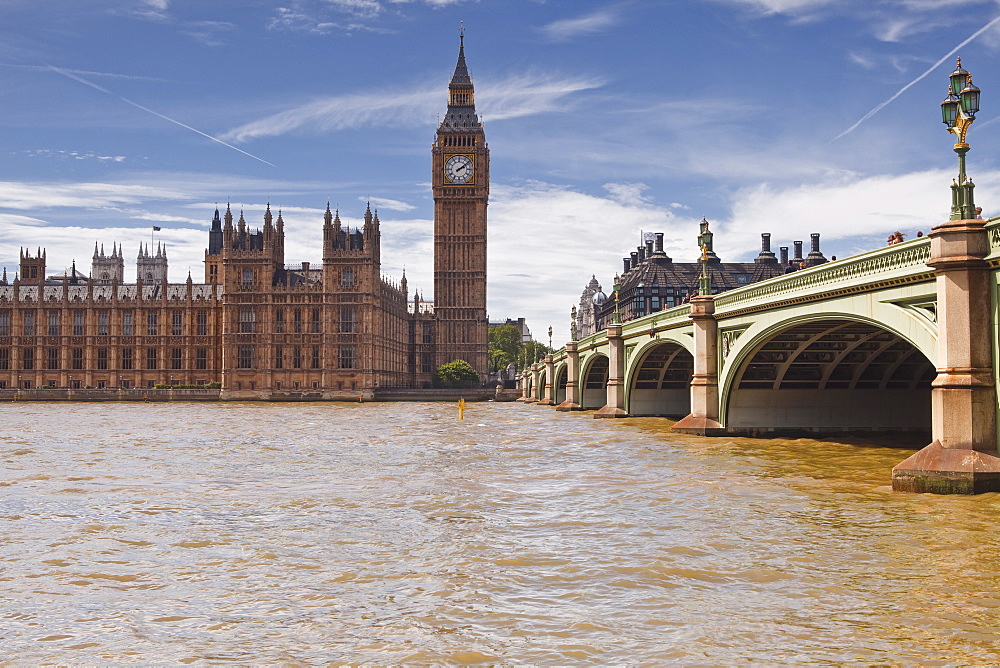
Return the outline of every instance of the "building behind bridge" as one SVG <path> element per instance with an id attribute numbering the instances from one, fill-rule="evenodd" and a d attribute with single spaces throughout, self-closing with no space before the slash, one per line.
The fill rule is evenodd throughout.
<path id="1" fill-rule="evenodd" d="M 654 233 L 624 259 L 619 281 L 618 308 L 623 322 L 683 304 L 697 294 L 702 268 L 702 262 L 678 263 L 666 254 L 663 247 L 664 233 Z M 794 257 L 788 258 L 789 247 L 780 247 L 778 257 L 771 250 L 770 233 L 761 234 L 761 250 L 752 263 L 724 263 L 713 250 L 713 234 L 709 229 L 707 220 L 703 219 L 701 225 L 703 236 L 707 241 L 705 250 L 707 268 L 713 295 L 783 274 L 790 263 L 796 268 L 803 264 L 808 267 L 828 262 L 819 249 L 819 233 L 811 234 L 811 251 L 803 258 L 803 241 L 793 242 Z M 582 338 L 604 329 L 614 319 L 615 305 L 613 289 L 609 298 L 594 275 L 582 293 L 578 313 L 578 336 Z"/>

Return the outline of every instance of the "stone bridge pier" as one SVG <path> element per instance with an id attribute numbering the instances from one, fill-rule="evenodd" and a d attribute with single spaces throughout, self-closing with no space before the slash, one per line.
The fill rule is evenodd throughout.
<path id="1" fill-rule="evenodd" d="M 935 269 L 938 301 L 938 373 L 932 384 L 932 443 L 893 468 L 893 489 L 912 492 L 975 493 L 1000 490 L 1000 458 L 997 451 L 996 388 L 993 368 L 995 333 L 990 315 L 991 276 L 986 258 L 990 247 L 984 220 L 956 220 L 937 226 L 931 231 L 931 256 L 926 265 Z"/>

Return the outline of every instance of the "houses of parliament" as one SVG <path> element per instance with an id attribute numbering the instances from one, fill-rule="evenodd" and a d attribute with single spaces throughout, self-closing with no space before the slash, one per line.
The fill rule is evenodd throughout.
<path id="1" fill-rule="evenodd" d="M 73 268 L 60 276 L 46 277 L 46 250 L 21 251 L 18 276 L 0 281 L 0 388 L 132 388 L 219 384 L 224 399 L 353 398 L 376 395 L 380 388 L 421 388 L 430 386 L 434 371 L 442 364 L 462 358 L 485 378 L 487 367 L 486 258 L 489 157 L 484 131 L 475 109 L 474 88 L 466 63 L 462 38 L 457 64 L 448 88 L 447 111 L 439 125 L 431 153 L 434 208 L 434 303 L 409 296 L 405 274 L 397 284 L 381 274 L 379 217 L 367 208 L 361 228 L 350 229 L 328 205 L 322 223 L 322 265 L 285 264 L 283 216 L 274 217 L 268 204 L 261 228 L 251 229 L 241 212 L 236 222 L 228 204 L 224 213 L 215 210 L 206 248 L 204 282 L 168 283 L 166 249 L 140 247 L 135 283 L 127 282 L 122 249 L 114 244 L 109 256 L 96 244 L 89 277 Z"/>

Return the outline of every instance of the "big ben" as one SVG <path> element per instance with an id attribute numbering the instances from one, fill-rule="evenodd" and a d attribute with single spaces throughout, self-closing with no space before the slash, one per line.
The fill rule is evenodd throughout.
<path id="1" fill-rule="evenodd" d="M 463 35 L 460 40 L 458 61 L 450 83 L 447 112 L 439 125 L 432 151 L 432 178 L 434 201 L 434 312 L 437 323 L 435 344 L 437 366 L 460 358 L 467 361 L 484 377 L 487 372 L 487 338 L 486 287 L 487 210 L 489 191 L 489 153 L 483 128 L 475 109 L 474 88 L 465 60 Z"/>

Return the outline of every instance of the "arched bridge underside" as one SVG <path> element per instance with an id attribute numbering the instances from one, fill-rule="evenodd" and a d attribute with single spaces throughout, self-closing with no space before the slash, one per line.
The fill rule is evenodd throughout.
<path id="1" fill-rule="evenodd" d="M 635 416 L 662 416 L 679 418 L 690 413 L 690 387 L 693 370 L 693 356 L 684 348 L 675 342 L 668 342 L 649 349 L 636 366 L 630 382 L 627 397 L 628 413 Z"/>
<path id="2" fill-rule="evenodd" d="M 899 336 L 869 323 L 830 319 L 800 324 L 781 331 L 748 352 L 724 395 L 722 422 L 733 430 L 759 432 L 782 430 L 881 430 L 931 432 L 931 382 L 936 374 L 931 362 L 910 343 Z"/>

